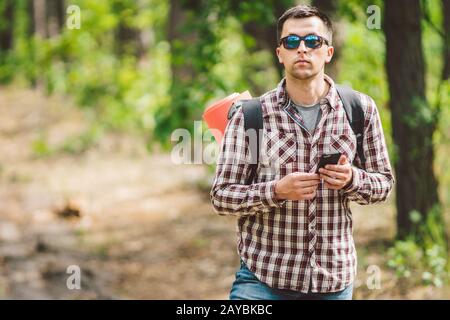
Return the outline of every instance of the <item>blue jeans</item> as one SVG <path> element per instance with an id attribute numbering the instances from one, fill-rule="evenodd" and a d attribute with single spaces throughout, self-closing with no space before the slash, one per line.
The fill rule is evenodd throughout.
<path id="1" fill-rule="evenodd" d="M 350 285 L 342 291 L 330 293 L 313 293 L 311 292 L 305 293 L 284 289 L 271 288 L 257 279 L 255 275 L 249 270 L 245 264 L 241 260 L 241 268 L 236 274 L 236 279 L 233 284 L 230 293 L 230 300 L 352 300 L 353 285 Z"/>

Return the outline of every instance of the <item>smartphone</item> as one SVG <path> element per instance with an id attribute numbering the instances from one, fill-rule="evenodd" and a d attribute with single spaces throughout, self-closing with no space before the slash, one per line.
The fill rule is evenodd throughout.
<path id="1" fill-rule="evenodd" d="M 319 161 L 319 162 L 316 173 L 319 173 L 319 169 L 325 167 L 325 165 L 332 164 L 337 164 L 341 156 L 341 153 L 336 153 L 332 154 L 326 154 L 322 155 Z"/>

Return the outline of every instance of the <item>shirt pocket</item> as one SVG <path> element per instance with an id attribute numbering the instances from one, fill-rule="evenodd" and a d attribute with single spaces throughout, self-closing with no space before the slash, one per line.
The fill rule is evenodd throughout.
<path id="1" fill-rule="evenodd" d="M 268 167 L 280 167 L 296 161 L 297 157 L 297 144 L 296 137 L 295 133 L 279 130 L 265 130 L 263 137 L 263 143 L 261 147 L 261 165 Z"/>
<path id="2" fill-rule="evenodd" d="M 352 133 L 345 133 L 341 134 L 331 134 L 330 141 L 327 152 L 330 154 L 338 152 L 346 156 L 350 163 L 352 163 L 356 155 L 356 136 Z"/>

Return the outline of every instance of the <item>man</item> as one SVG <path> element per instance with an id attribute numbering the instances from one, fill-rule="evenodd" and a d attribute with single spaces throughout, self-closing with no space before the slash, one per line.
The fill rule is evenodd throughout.
<path id="1" fill-rule="evenodd" d="M 355 137 L 332 79 L 324 74 L 324 67 L 333 57 L 332 26 L 329 18 L 314 7 L 301 5 L 287 10 L 278 21 L 278 46 L 276 53 L 285 70 L 285 77 L 276 88 L 260 97 L 264 129 L 257 175 L 252 184 L 246 185 L 250 167 L 248 142 L 244 128 L 243 111 L 239 109 L 228 124 L 218 161 L 215 180 L 211 192 L 211 198 L 215 211 L 222 215 L 239 216 L 237 225 L 238 249 L 242 264 L 230 293 L 230 299 L 351 299 L 357 263 L 352 231 L 352 214 L 349 207 L 349 200 L 364 205 L 385 201 L 392 189 L 394 182 L 380 119 L 375 102 L 367 95 L 358 92 L 364 114 L 364 134 L 363 147 L 365 162 L 358 158 Z M 317 173 L 318 161 L 323 154 L 342 153 L 337 165 L 328 165 Z"/>

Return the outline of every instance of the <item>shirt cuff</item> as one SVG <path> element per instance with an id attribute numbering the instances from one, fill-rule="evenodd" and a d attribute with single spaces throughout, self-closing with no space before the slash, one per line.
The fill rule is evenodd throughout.
<path id="1" fill-rule="evenodd" d="M 342 193 L 345 194 L 351 194 L 356 192 L 359 188 L 361 179 L 360 178 L 360 173 L 358 168 L 352 166 L 352 172 L 353 170 L 352 176 L 352 180 L 349 184 L 349 185 L 342 189 Z"/>
<path id="2" fill-rule="evenodd" d="M 263 185 L 261 192 L 262 199 L 262 203 L 266 206 L 273 207 L 281 207 L 286 201 L 287 200 L 282 200 L 276 199 L 275 192 L 275 186 L 277 181 L 271 181 Z"/>

